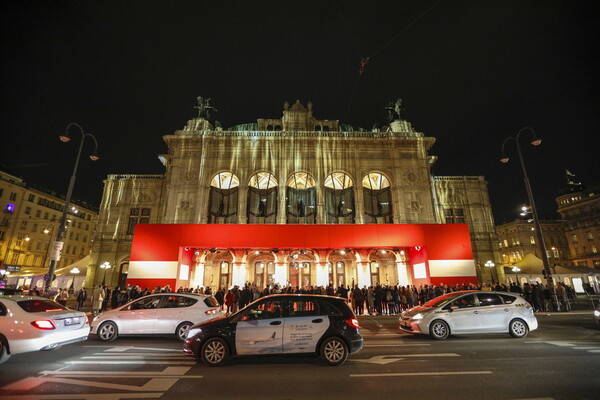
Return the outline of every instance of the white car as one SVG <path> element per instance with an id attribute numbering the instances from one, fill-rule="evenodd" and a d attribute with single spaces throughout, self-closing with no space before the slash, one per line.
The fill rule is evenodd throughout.
<path id="1" fill-rule="evenodd" d="M 222 312 L 216 299 L 212 296 L 183 293 L 159 293 L 142 297 L 122 306 L 103 312 L 94 318 L 91 324 L 91 332 L 97 335 L 101 341 L 111 341 L 122 335 L 163 335 L 174 334 L 181 342 L 185 339 L 187 332 L 192 325 L 222 316 Z"/>
<path id="2" fill-rule="evenodd" d="M 433 299 L 421 306 L 414 307 L 402 313 L 400 317 L 400 329 L 405 332 L 429 335 L 435 339 L 444 339 L 453 334 L 509 333 L 512 337 L 524 338 L 529 332 L 538 328 L 538 323 L 530 304 L 519 295 L 502 292 L 470 291 L 462 291 L 447 294 Z"/>
<path id="3" fill-rule="evenodd" d="M 22 295 L 15 295 L 11 296 L 0 296 L 0 363 L 4 362 L 13 354 L 56 349 L 63 345 L 86 340 L 90 331 L 90 327 L 85 313 L 69 309 L 47 298 Z"/>

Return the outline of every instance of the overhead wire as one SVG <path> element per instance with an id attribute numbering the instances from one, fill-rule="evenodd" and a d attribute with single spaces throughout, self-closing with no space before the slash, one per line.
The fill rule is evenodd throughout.
<path id="1" fill-rule="evenodd" d="M 360 62 L 359 66 L 358 75 L 351 93 L 347 109 L 344 115 L 345 120 L 350 111 L 353 104 L 354 98 L 361 78 L 369 61 L 375 56 L 377 55 L 420 20 L 422 18 L 434 9 L 442 0 L 436 0 L 429 8 L 419 15 L 389 40 L 370 55 L 368 57 L 364 57 L 359 47 L 339 6 L 336 0 L 333 0 L 352 42 L 360 58 Z"/>

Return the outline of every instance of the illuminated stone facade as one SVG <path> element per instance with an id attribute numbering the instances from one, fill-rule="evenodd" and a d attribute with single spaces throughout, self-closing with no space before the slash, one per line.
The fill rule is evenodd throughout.
<path id="1" fill-rule="evenodd" d="M 415 130 L 409 122 L 397 119 L 381 130 L 371 131 L 356 130 L 335 120 L 321 120 L 314 117 L 312 104 L 303 105 L 297 100 L 292 106 L 285 102 L 282 118 L 264 119 L 225 130 L 200 117 L 190 120 L 184 128 L 164 137 L 169 152 L 159 157 L 167 169 L 164 175 L 109 175 L 106 179 L 94 249 L 97 264 L 107 261 L 117 268 L 109 281 L 114 285 L 123 285 L 127 276 L 133 228 L 136 223 L 193 224 L 406 224 L 468 223 L 479 277 L 487 260 L 498 261 L 493 219 L 486 183 L 483 177 L 433 177 L 429 170 L 437 158 L 429 153 L 436 140 Z M 232 284 L 217 278 L 224 262 L 240 266 L 235 254 L 229 251 L 198 249 L 190 285 Z M 389 252 L 369 256 L 369 262 L 377 263 L 378 273 L 372 273 L 372 283 L 411 282 L 396 265 L 405 257 L 391 248 Z M 356 276 L 356 258 L 352 255 L 332 254 L 327 256 L 334 283 L 350 284 Z M 265 271 L 272 260 L 269 255 L 258 260 L 249 251 L 244 257 L 244 281 L 254 282 L 260 279 L 259 261 L 264 261 Z M 311 268 L 306 279 L 298 272 L 299 283 L 316 284 L 316 268 Z M 297 262 L 312 262 L 311 254 L 295 254 Z M 93 273 L 88 273 L 88 285 L 99 280 Z M 490 272 L 484 270 L 482 280 L 490 281 Z M 338 262 L 344 263 L 340 273 L 336 267 Z M 288 270 L 285 281 L 291 282 Z"/>

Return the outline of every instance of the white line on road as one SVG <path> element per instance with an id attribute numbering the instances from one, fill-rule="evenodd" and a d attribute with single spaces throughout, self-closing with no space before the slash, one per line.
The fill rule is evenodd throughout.
<path id="1" fill-rule="evenodd" d="M 110 360 L 106 361 L 66 361 L 65 364 L 72 364 L 76 365 L 83 364 L 111 365 L 124 364 L 122 365 L 131 364 L 142 364 L 153 365 L 151 364 L 160 365 L 172 364 L 179 365 L 195 365 L 198 363 L 194 361 L 187 362 L 183 361 L 149 361 L 141 360 L 119 361 L 113 361 Z"/>
<path id="2" fill-rule="evenodd" d="M 117 357 L 129 355 L 136 356 L 143 356 L 166 357 L 189 357 L 184 354 L 183 351 L 179 351 L 179 354 L 162 354 L 158 353 L 138 352 L 134 352 L 122 354 L 103 353 L 94 353 L 91 355 L 96 356 Z"/>
<path id="3" fill-rule="evenodd" d="M 127 354 L 110 354 L 94 356 L 83 356 L 79 359 L 106 359 L 110 360 L 115 359 L 175 359 L 190 360 L 189 356 L 181 355 L 139 355 L 132 353 Z"/>
<path id="4" fill-rule="evenodd" d="M 370 374 L 350 374 L 349 377 L 386 377 L 409 376 L 424 376 L 447 375 L 467 375 L 490 374 L 494 374 L 490 371 L 456 371 L 454 372 L 427 372 L 405 373 L 392 373 Z"/>
<path id="5" fill-rule="evenodd" d="M 427 346 L 431 346 L 431 344 L 372 344 L 368 345 L 363 345 L 363 348 L 368 347 L 414 347 Z"/>
<path id="6" fill-rule="evenodd" d="M 3 396 L 2 400 L 82 400 L 109 400 L 132 399 L 160 398 L 164 393 L 160 392 L 156 393 L 112 393 L 90 394 L 52 394 L 30 395 L 32 394 L 25 395 Z"/>
<path id="7" fill-rule="evenodd" d="M 85 347 L 106 348 L 108 349 L 104 351 L 111 352 L 121 352 L 129 350 L 148 350 L 154 351 L 177 352 L 181 352 L 181 350 L 175 349 L 153 348 L 142 347 L 128 346 L 104 346 L 96 345 L 94 346 L 82 346 Z"/>
<path id="8" fill-rule="evenodd" d="M 184 376 L 192 367 L 167 367 L 162 371 L 145 372 L 135 371 L 66 371 L 62 370 L 46 371 L 39 372 L 42 375 L 49 375 L 56 376 L 60 375 L 77 376 L 127 377 L 170 377 L 174 376 L 183 377 L 193 377 L 202 378 L 202 376 Z"/>

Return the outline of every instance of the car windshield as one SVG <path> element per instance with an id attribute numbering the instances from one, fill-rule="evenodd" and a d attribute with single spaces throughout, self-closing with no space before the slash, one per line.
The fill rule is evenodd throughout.
<path id="1" fill-rule="evenodd" d="M 454 300 L 456 298 L 464 294 L 464 292 L 457 292 L 455 293 L 451 293 L 437 297 L 423 304 L 424 307 L 435 308 L 443 305 Z"/>
<path id="2" fill-rule="evenodd" d="M 31 313 L 42 312 L 58 311 L 67 310 L 67 308 L 51 300 L 23 300 L 16 303 L 24 310 Z"/>

